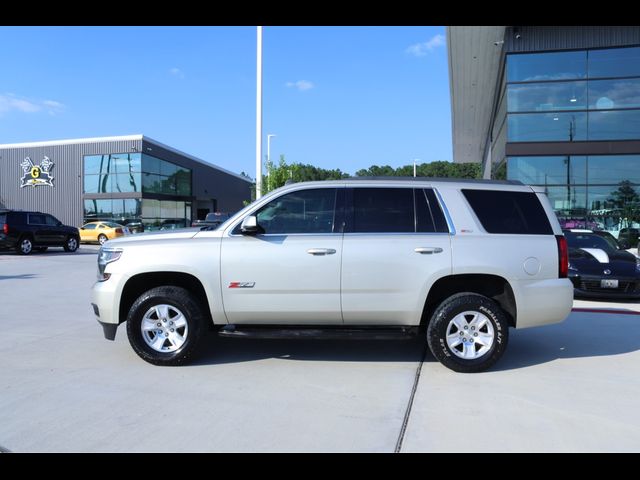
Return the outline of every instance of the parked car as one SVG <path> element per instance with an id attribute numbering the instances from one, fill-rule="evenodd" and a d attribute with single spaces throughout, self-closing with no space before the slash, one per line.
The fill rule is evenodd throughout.
<path id="1" fill-rule="evenodd" d="M 624 249 L 628 249 L 640 244 L 640 229 L 636 228 L 624 228 L 620 230 L 618 237 L 618 241 Z"/>
<path id="2" fill-rule="evenodd" d="M 183 218 L 177 218 L 175 219 L 166 219 L 162 221 L 159 230 L 173 230 L 187 227 L 187 220 Z"/>
<path id="3" fill-rule="evenodd" d="M 28 255 L 34 250 L 44 252 L 50 247 L 63 247 L 66 252 L 75 252 L 78 248 L 80 239 L 77 227 L 64 225 L 56 218 L 49 214 L 34 211 L 0 210 L 0 248 L 13 249 L 19 254 Z"/>
<path id="4" fill-rule="evenodd" d="M 133 219 L 124 219 L 116 222 L 128 228 L 130 233 L 143 233 L 145 230 L 144 224 L 141 219 Z"/>
<path id="5" fill-rule="evenodd" d="M 346 180 L 290 184 L 269 193 L 230 218 L 221 228 L 211 231 L 186 230 L 168 235 L 129 237 L 115 240 L 102 247 L 98 257 L 98 279 L 92 291 L 93 310 L 107 339 L 114 340 L 118 325 L 126 321 L 129 342 L 141 359 L 156 365 L 181 365 L 192 359 L 212 323 L 223 336 L 235 338 L 400 338 L 424 332 L 432 353 L 444 366 L 459 372 L 479 372 L 492 366 L 502 355 L 508 343 L 509 327 L 524 328 L 563 321 L 572 309 L 573 287 L 567 276 L 567 247 L 558 222 L 542 188 L 525 186 L 521 182 L 408 180 Z"/>
<path id="6" fill-rule="evenodd" d="M 611 246 L 614 250 L 626 250 L 622 246 L 618 241 L 614 235 L 607 231 L 601 230 L 584 230 L 586 233 L 590 232 L 601 237 L 607 241 Z M 580 230 L 571 229 L 571 231 L 578 231 Z"/>
<path id="7" fill-rule="evenodd" d="M 618 244 L 614 245 L 599 233 L 586 230 L 566 230 L 565 234 L 569 249 L 569 277 L 573 284 L 575 297 L 592 298 L 640 298 L 640 259 L 634 255 L 626 251 Z"/>
<path id="8" fill-rule="evenodd" d="M 215 212 L 211 212 L 206 215 L 205 220 L 196 220 L 190 225 L 193 227 L 199 227 L 209 229 L 215 229 L 231 217 L 231 213 Z"/>
<path id="9" fill-rule="evenodd" d="M 96 242 L 101 245 L 110 240 L 129 234 L 128 228 L 122 225 L 112 222 L 91 222 L 84 225 L 80 228 L 80 241 L 87 243 Z"/>

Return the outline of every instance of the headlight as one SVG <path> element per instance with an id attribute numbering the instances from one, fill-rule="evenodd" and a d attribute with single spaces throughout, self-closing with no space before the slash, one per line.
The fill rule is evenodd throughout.
<path id="1" fill-rule="evenodd" d="M 122 249 L 118 248 L 101 248 L 99 252 L 98 259 L 98 271 L 97 278 L 99 282 L 109 280 L 110 274 L 104 272 L 107 264 L 117 261 L 121 257 L 122 253 Z"/>

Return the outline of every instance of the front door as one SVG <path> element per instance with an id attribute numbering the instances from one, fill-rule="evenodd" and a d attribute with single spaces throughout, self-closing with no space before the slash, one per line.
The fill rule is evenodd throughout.
<path id="1" fill-rule="evenodd" d="M 281 195 L 254 212 L 261 232 L 254 235 L 242 235 L 239 225 L 225 232 L 221 248 L 221 281 L 224 307 L 229 323 L 278 324 L 342 324 L 340 300 L 340 265 L 342 254 L 342 220 L 336 214 L 339 188 L 314 188 L 294 191 Z"/>
<path id="2" fill-rule="evenodd" d="M 51 242 L 58 245 L 62 245 L 65 241 L 67 233 L 64 227 L 59 220 L 51 215 L 45 215 L 46 224 L 50 233 Z"/>

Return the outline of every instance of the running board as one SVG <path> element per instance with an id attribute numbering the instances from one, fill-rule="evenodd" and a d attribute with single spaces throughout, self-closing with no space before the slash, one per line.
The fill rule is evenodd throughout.
<path id="1" fill-rule="evenodd" d="M 241 326 L 230 324 L 217 331 L 219 336 L 230 338 L 291 339 L 329 339 L 334 340 L 338 339 L 361 340 L 398 340 L 415 338 L 418 332 L 418 327 L 374 327 L 364 328 L 342 327 L 305 327 L 259 326 L 251 325 Z"/>

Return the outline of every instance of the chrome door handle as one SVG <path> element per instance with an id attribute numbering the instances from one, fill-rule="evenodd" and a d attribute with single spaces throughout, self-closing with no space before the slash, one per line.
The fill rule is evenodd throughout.
<path id="1" fill-rule="evenodd" d="M 336 250 L 335 249 L 321 248 L 312 248 L 307 250 L 307 253 L 316 256 L 328 255 L 335 254 Z"/>
<path id="2" fill-rule="evenodd" d="M 413 250 L 417 253 L 424 254 L 433 254 L 442 253 L 443 249 L 439 247 L 418 247 Z"/>

